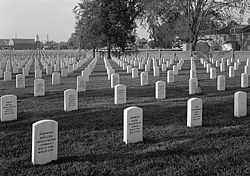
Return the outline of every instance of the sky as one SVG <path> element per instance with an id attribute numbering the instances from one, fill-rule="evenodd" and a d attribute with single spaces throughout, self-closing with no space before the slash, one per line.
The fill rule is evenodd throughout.
<path id="1" fill-rule="evenodd" d="M 72 10 L 75 5 L 80 0 L 0 0 L 0 38 L 14 38 L 16 34 L 17 38 L 34 38 L 37 33 L 39 34 L 41 41 L 46 40 L 46 36 L 48 33 L 49 40 L 62 41 L 66 41 L 74 30 L 75 22 L 75 18 Z"/>
<path id="2" fill-rule="evenodd" d="M 81 0 L 0 0 L 0 38 L 14 38 L 15 36 L 18 38 L 35 38 L 36 34 L 38 34 L 41 41 L 46 41 L 46 37 L 48 33 L 49 40 L 60 41 L 67 41 L 71 34 L 74 30 L 75 22 L 75 18 L 72 10 L 74 7 Z M 147 37 L 146 30 L 140 27 L 137 32 L 139 33 L 139 37 Z"/>

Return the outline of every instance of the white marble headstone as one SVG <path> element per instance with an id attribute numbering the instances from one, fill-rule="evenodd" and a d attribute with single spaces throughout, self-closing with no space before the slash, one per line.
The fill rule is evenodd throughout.
<path id="1" fill-rule="evenodd" d="M 235 93 L 234 96 L 234 116 L 237 117 L 243 117 L 247 115 L 247 93 L 242 91 L 239 91 Z"/>
<path id="2" fill-rule="evenodd" d="M 45 96 L 45 80 L 43 79 L 35 79 L 34 82 L 34 96 Z"/>
<path id="3" fill-rule="evenodd" d="M 165 99 L 166 97 L 166 83 L 163 81 L 157 81 L 155 84 L 155 95 L 156 99 Z"/>
<path id="4" fill-rule="evenodd" d="M 244 73 L 242 73 L 241 76 L 241 88 L 247 88 L 248 86 L 248 74 Z"/>
<path id="5" fill-rule="evenodd" d="M 111 88 L 114 88 L 115 85 L 119 84 L 120 80 L 119 75 L 118 73 L 114 73 L 112 74 L 111 75 Z"/>
<path id="6" fill-rule="evenodd" d="M 211 67 L 210 70 L 210 79 L 216 79 L 217 74 L 216 73 L 216 68 Z"/>
<path id="7" fill-rule="evenodd" d="M 168 70 L 167 73 L 167 82 L 169 83 L 173 83 L 174 81 L 174 74 L 173 70 Z"/>
<path id="8" fill-rule="evenodd" d="M 226 87 L 225 86 L 226 82 L 225 84 L 225 76 L 223 75 L 219 75 L 217 79 L 217 90 L 220 91 L 224 91 Z"/>
<path id="9" fill-rule="evenodd" d="M 190 78 L 189 81 L 189 95 L 195 94 L 198 87 L 198 82 L 197 78 Z"/>
<path id="10" fill-rule="evenodd" d="M 25 76 L 22 74 L 17 74 L 16 77 L 16 88 L 25 88 Z"/>
<path id="11" fill-rule="evenodd" d="M 1 120 L 2 122 L 9 121 L 17 120 L 17 96 L 15 95 L 3 95 L 5 96 L 1 96 L 0 101 L 0 106 Z"/>
<path id="12" fill-rule="evenodd" d="M 202 99 L 198 98 L 192 98 L 188 100 L 187 113 L 187 127 L 191 127 L 202 126 Z"/>
<path id="13" fill-rule="evenodd" d="M 53 72 L 52 75 L 52 85 L 57 85 L 61 83 L 61 77 L 59 72 Z"/>
<path id="14" fill-rule="evenodd" d="M 125 104 L 127 99 L 127 97 L 126 86 L 122 84 L 119 84 L 115 86 L 114 89 L 114 104 Z"/>
<path id="15" fill-rule="evenodd" d="M 83 76 L 77 76 L 77 92 L 82 92 L 86 91 L 87 83 L 85 80 Z"/>
<path id="16" fill-rule="evenodd" d="M 56 121 L 52 120 L 42 120 L 32 124 L 32 161 L 33 165 L 43 165 L 55 160 L 57 160 L 58 150 L 58 124 Z"/>
<path id="17" fill-rule="evenodd" d="M 136 107 L 129 107 L 124 110 L 124 114 L 123 131 L 123 140 L 126 144 L 131 143 L 135 143 L 143 141 L 143 112 L 142 108 Z"/>
<path id="18" fill-rule="evenodd" d="M 5 71 L 4 74 L 4 81 L 8 81 L 12 80 L 12 73 L 8 71 Z"/>
<path id="19" fill-rule="evenodd" d="M 68 112 L 69 111 L 73 111 L 78 109 L 78 94 L 76 90 L 74 89 L 68 89 L 64 91 L 64 111 Z"/>
<path id="20" fill-rule="evenodd" d="M 153 76 L 155 77 L 159 77 L 160 76 L 159 67 L 158 66 L 154 66 L 153 69 Z"/>
<path id="21" fill-rule="evenodd" d="M 132 68 L 132 79 L 138 78 L 138 69 L 136 68 Z"/>
<path id="22" fill-rule="evenodd" d="M 141 86 L 148 85 L 149 84 L 148 79 L 148 72 L 141 72 L 140 76 L 140 80 Z"/>

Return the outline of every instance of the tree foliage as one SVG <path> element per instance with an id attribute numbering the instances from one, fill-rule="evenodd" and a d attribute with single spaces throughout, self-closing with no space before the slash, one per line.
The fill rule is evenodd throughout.
<path id="1" fill-rule="evenodd" d="M 175 33 L 175 35 L 184 35 L 180 37 L 191 42 L 193 48 L 195 47 L 198 39 L 198 37 L 201 33 L 201 31 L 212 29 L 222 26 L 233 20 L 240 21 L 244 13 L 248 10 L 249 6 L 249 0 L 155 0 L 153 1 L 147 0 L 145 8 L 145 18 L 149 26 L 149 31 L 152 37 L 155 41 L 160 40 L 159 36 L 162 36 L 162 34 L 155 34 L 168 26 L 170 30 L 171 28 L 172 34 L 167 31 L 165 35 L 171 37 L 167 39 L 173 40 L 173 36 L 172 33 Z"/>
<path id="2" fill-rule="evenodd" d="M 142 10 L 142 0 L 82 0 L 74 9 L 75 14 L 77 19 L 76 30 L 77 35 L 82 48 L 94 48 L 107 46 L 109 53 L 112 47 L 118 47 L 124 50 L 129 44 L 134 43 L 135 39 L 135 31 L 136 25 L 135 21 L 137 17 L 141 14 Z"/>

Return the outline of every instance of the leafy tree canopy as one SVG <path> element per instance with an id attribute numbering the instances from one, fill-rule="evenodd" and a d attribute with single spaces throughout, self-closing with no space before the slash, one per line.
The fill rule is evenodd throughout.
<path id="1" fill-rule="evenodd" d="M 167 25 L 169 30 L 164 30 L 166 31 L 165 36 L 167 36 L 168 40 L 173 40 L 173 34 L 178 35 L 185 40 L 189 40 L 194 48 L 197 42 L 198 37 L 201 33 L 201 31 L 212 29 L 215 29 L 224 25 L 233 20 L 237 21 L 241 21 L 243 16 L 248 9 L 250 4 L 249 0 L 153 0 L 155 1 L 145 0 L 145 19 L 149 26 L 149 31 L 152 39 L 156 41 L 160 41 L 162 39 L 158 37 L 165 34 L 160 34 Z M 164 42 L 160 42 L 159 45 L 160 47 L 164 47 Z"/>

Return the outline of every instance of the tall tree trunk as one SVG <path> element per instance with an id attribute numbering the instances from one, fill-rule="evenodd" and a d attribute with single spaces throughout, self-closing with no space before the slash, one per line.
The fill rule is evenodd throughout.
<path id="1" fill-rule="evenodd" d="M 95 49 L 94 47 L 92 51 L 93 52 L 92 55 L 94 59 L 95 57 Z"/>
<path id="2" fill-rule="evenodd" d="M 194 32 L 192 38 L 191 47 L 192 51 L 195 51 L 196 50 L 196 46 L 198 41 L 198 32 Z"/>
<path id="3" fill-rule="evenodd" d="M 111 47 L 110 40 L 108 40 L 107 43 L 108 50 L 107 55 L 107 59 L 111 59 Z"/>

